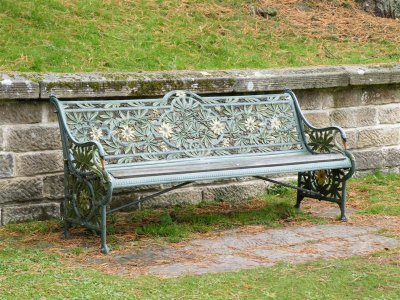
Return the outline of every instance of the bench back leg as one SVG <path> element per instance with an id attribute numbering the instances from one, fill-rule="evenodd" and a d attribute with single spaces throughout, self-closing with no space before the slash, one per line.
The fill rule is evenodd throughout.
<path id="1" fill-rule="evenodd" d="M 106 223 L 107 207 L 106 205 L 102 205 L 100 209 L 101 211 L 101 253 L 106 254 L 107 254 L 111 251 L 110 250 L 107 244 L 107 232 Z"/>
<path id="2" fill-rule="evenodd" d="M 339 204 L 340 209 L 341 213 L 341 219 L 343 222 L 347 222 L 346 209 L 346 180 L 344 180 L 342 184 L 342 195 L 341 200 Z"/>
<path id="3" fill-rule="evenodd" d="M 345 204 L 346 206 L 346 182 L 348 178 L 345 174 L 349 171 L 346 169 L 334 169 L 330 170 L 311 171 L 303 172 L 298 173 L 298 187 L 306 191 L 298 190 L 297 195 L 296 208 L 300 208 L 301 201 L 306 197 L 337 203 L 340 208 L 342 221 L 347 221 Z M 312 192 L 308 194 L 307 190 Z"/>

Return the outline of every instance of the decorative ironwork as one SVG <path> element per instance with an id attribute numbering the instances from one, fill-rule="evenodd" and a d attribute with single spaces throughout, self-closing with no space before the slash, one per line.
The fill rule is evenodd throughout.
<path id="1" fill-rule="evenodd" d="M 95 140 L 102 144 L 110 163 L 122 163 L 149 160 L 176 159 L 190 157 L 234 155 L 244 153 L 252 153 L 302 149 L 301 139 L 297 125 L 295 112 L 291 97 L 286 94 L 257 96 L 202 98 L 190 92 L 178 91 L 169 94 L 162 99 L 137 100 L 121 101 L 109 104 L 97 101 L 79 102 L 64 102 L 64 110 L 68 126 L 72 135 L 80 142 Z"/>
<path id="2" fill-rule="evenodd" d="M 298 173 L 298 187 L 302 189 L 297 191 L 297 199 L 296 206 L 298 209 L 304 197 L 309 197 L 321 200 L 324 200 L 337 203 L 341 209 L 341 216 L 342 220 L 348 220 L 345 213 L 346 185 L 346 180 L 348 179 L 349 169 L 331 169 L 327 170 L 322 170 L 303 172 Z M 312 194 L 306 191 L 312 191 Z"/>
<path id="3" fill-rule="evenodd" d="M 111 200 L 113 188 L 119 188 L 136 186 L 131 178 L 124 179 L 112 178 L 105 163 L 114 164 L 113 168 L 118 168 L 117 164 L 138 163 L 150 160 L 160 160 L 157 164 L 162 168 L 164 160 L 214 156 L 230 159 L 234 156 L 239 160 L 249 154 L 265 155 L 278 153 L 283 154 L 309 155 L 310 153 L 322 153 L 341 152 L 346 158 L 339 164 L 322 164 L 325 168 L 346 167 L 339 169 L 305 171 L 312 169 L 311 165 L 299 167 L 297 203 L 298 208 L 304 196 L 335 202 L 340 205 L 343 221 L 345 218 L 346 181 L 354 172 L 354 160 L 351 154 L 345 150 L 346 135 L 338 126 L 319 129 L 309 124 L 302 114 L 295 95 L 289 90 L 282 94 L 268 95 L 219 97 L 200 97 L 192 93 L 183 91 L 175 91 L 169 93 L 161 99 L 120 100 L 110 101 L 60 101 L 51 95 L 51 100 L 58 110 L 63 145 L 65 178 L 64 218 L 66 235 L 71 224 L 78 224 L 101 233 L 102 252 L 106 254 L 109 250 L 106 241 L 106 222 L 107 206 Z M 138 203 L 195 181 L 207 179 L 208 173 L 190 178 L 180 177 L 168 183 L 184 182 L 108 211 L 109 213 Z M 260 175 L 269 175 L 263 172 L 255 177 L 274 182 L 275 181 Z M 166 178 L 160 175 L 156 182 L 161 182 Z M 233 175 L 217 175 L 223 179 Z M 340 144 L 340 139 L 344 142 L 344 148 Z"/>

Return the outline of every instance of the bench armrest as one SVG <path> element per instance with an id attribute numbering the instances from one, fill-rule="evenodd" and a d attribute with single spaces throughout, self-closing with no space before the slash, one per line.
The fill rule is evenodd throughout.
<path id="1" fill-rule="evenodd" d="M 347 138 L 345 133 L 342 128 L 336 126 L 332 126 L 324 128 L 318 128 L 312 125 L 305 117 L 301 110 L 297 99 L 294 93 L 291 90 L 287 89 L 284 91 L 289 94 L 293 100 L 295 108 L 302 132 L 305 143 L 309 150 L 314 153 L 346 152 L 347 146 Z M 338 135 L 339 135 L 342 145 L 338 144 Z"/>
<path id="2" fill-rule="evenodd" d="M 55 106 L 58 117 L 61 133 L 61 137 L 63 146 L 64 158 L 66 161 L 71 172 L 79 176 L 91 176 L 95 175 L 109 181 L 110 176 L 108 174 L 105 169 L 105 152 L 102 145 L 98 142 L 93 140 L 90 141 L 80 142 L 75 139 L 68 128 L 62 106 L 59 101 L 54 95 L 50 95 L 50 101 Z"/>

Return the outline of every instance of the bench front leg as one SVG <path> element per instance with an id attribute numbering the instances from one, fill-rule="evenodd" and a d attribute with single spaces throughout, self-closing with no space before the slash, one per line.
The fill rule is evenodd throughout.
<path id="1" fill-rule="evenodd" d="M 70 155 L 70 160 L 67 160 L 65 174 L 64 222 L 65 235 L 68 235 L 68 229 L 71 224 L 85 227 L 101 234 L 101 252 L 106 254 L 110 251 L 106 241 L 107 229 L 106 225 L 107 207 L 111 200 L 113 187 L 112 182 L 110 177 L 101 164 L 95 144 L 77 145 L 71 142 Z"/>

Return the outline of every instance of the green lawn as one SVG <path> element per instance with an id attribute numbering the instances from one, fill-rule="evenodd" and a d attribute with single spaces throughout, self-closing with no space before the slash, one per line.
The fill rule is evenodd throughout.
<path id="1" fill-rule="evenodd" d="M 199 276 L 187 276 L 170 279 L 164 279 L 151 276 L 141 276 L 134 278 L 107 274 L 82 264 L 85 258 L 97 255 L 98 247 L 98 240 L 96 236 L 79 233 L 78 246 L 56 239 L 62 231 L 57 221 L 47 221 L 7 225 L 0 229 L 0 299 L 190 299 L 400 299 L 400 249 L 377 253 L 366 257 L 354 257 L 346 259 L 319 261 L 297 265 L 281 264 L 273 267 Z M 136 245 L 149 243 L 167 243 L 189 238 L 196 234 L 214 230 L 237 227 L 246 224 L 261 224 L 268 227 L 285 226 L 289 223 L 296 224 L 329 222 L 324 218 L 317 218 L 307 213 L 292 209 L 295 193 L 284 188 L 275 188 L 268 194 L 247 204 L 236 207 L 221 203 L 202 204 L 197 206 L 179 207 L 160 210 L 147 210 L 120 215 L 115 219 L 110 219 L 111 225 L 116 222 L 125 229 L 119 230 L 119 226 L 115 226 L 115 232 L 109 236 L 115 248 L 133 246 L 123 242 L 123 237 L 130 229 L 131 235 L 127 238 L 135 240 Z M 377 172 L 366 177 L 352 180 L 349 185 L 350 196 L 349 204 L 358 208 L 360 217 L 364 218 L 370 214 L 399 217 L 400 202 L 398 197 L 400 185 L 400 175 L 391 174 L 387 175 Z M 63 250 L 59 254 L 49 250 L 49 246 L 55 246 Z"/>
<path id="2" fill-rule="evenodd" d="M 0 0 L 0 71 L 70 72 L 83 71 L 127 71 L 150 70 L 201 69 L 259 68 L 313 65 L 328 65 L 383 62 L 398 62 L 400 58 L 399 37 L 392 33 L 400 30 L 400 24 L 384 19 L 368 19 L 359 24 L 350 23 L 359 19 L 361 12 L 354 9 L 353 0 L 325 1 L 326 5 L 319 8 L 317 0 L 302 1 L 308 3 L 310 12 L 305 12 L 309 27 L 299 27 L 302 23 L 296 23 L 299 10 L 291 1 L 267 2 L 278 7 L 278 16 L 267 19 L 250 14 L 250 7 L 262 2 L 253 0 L 193 0 L 189 1 L 167 0 L 133 1 L 111 0 L 106 1 L 94 0 Z M 325 15 L 318 19 L 318 14 L 327 9 L 340 12 L 333 18 L 324 23 Z M 326 11 L 326 16 L 332 17 L 331 11 Z M 292 15 L 285 12 L 286 7 Z M 299 20 L 303 17 L 300 13 Z"/>
<path id="3" fill-rule="evenodd" d="M 280 265 L 270 268 L 261 268 L 236 272 L 198 276 L 190 276 L 174 279 L 162 279 L 150 276 L 131 278 L 105 274 L 93 269 L 73 266 L 64 263 L 55 255 L 50 255 L 33 248 L 16 248 L 8 242 L 0 251 L 0 299 L 189 299 L 346 299 L 400 299 L 400 268 L 398 260 L 391 260 L 388 253 L 380 253 L 371 258 L 354 258 L 339 260 L 322 261 L 298 265 Z M 400 256 L 400 249 L 389 254 Z"/>

